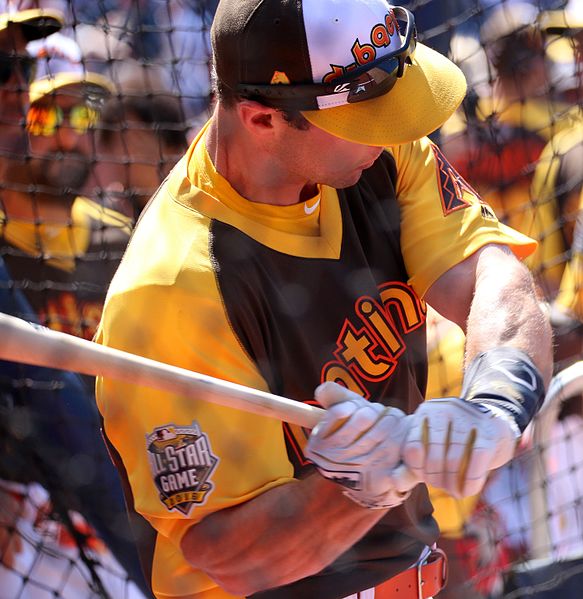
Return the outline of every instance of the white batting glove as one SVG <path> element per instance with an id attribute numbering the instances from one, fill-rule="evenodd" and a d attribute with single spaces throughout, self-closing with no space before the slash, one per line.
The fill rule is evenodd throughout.
<path id="1" fill-rule="evenodd" d="M 400 504 L 408 497 L 410 490 L 417 482 L 405 488 L 397 489 L 390 474 L 400 461 L 401 446 L 405 438 L 407 430 L 405 414 L 401 410 L 370 402 L 355 393 L 336 383 L 325 383 L 316 389 L 315 396 L 319 403 L 327 409 L 325 416 L 313 430 L 307 444 L 305 454 L 317 467 L 321 475 L 346 487 L 344 494 L 357 503 L 367 508 L 378 509 L 392 508 Z"/>
<path id="2" fill-rule="evenodd" d="M 489 471 L 503 465 L 513 457 L 520 432 L 514 421 L 504 411 L 491 406 L 484 406 L 453 397 L 432 399 L 421 404 L 414 414 L 410 416 L 409 429 L 402 453 L 405 466 L 419 480 L 446 491 L 454 497 L 465 497 L 479 493 L 486 481 Z"/>

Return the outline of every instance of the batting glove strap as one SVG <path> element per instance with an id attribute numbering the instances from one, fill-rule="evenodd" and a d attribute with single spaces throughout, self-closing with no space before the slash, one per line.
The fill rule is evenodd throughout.
<path id="1" fill-rule="evenodd" d="M 393 491 L 384 495 L 373 497 L 361 492 L 348 489 L 344 491 L 344 495 L 359 505 L 369 509 L 390 509 L 396 507 L 404 502 L 408 498 L 411 493 L 410 491 L 406 492 Z"/>
<path id="2" fill-rule="evenodd" d="M 545 393 L 543 380 L 539 371 L 527 354 L 517 349 L 509 347 L 499 347 L 479 354 L 472 362 L 465 373 L 461 396 L 467 401 L 489 408 L 496 414 L 505 413 L 515 424 L 515 426 L 522 434 L 542 404 Z"/>
<path id="3" fill-rule="evenodd" d="M 409 496 L 413 485 L 408 485 L 407 490 L 398 490 L 397 485 L 393 482 L 388 468 L 380 466 L 377 470 L 363 473 L 329 470 L 318 467 L 320 474 L 345 488 L 343 494 L 359 505 L 371 509 L 389 509 L 397 506 L 404 502 Z M 378 492 L 378 481 L 382 481 L 383 492 Z"/>

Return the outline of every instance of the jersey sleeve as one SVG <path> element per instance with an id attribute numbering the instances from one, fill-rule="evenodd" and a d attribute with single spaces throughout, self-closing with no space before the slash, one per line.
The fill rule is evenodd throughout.
<path id="1" fill-rule="evenodd" d="M 536 250 L 536 241 L 499 222 L 492 208 L 480 198 L 476 191 L 459 175 L 436 145 L 425 138 L 419 141 L 388 149 L 395 157 L 397 169 L 397 192 L 401 213 L 401 247 L 409 277 L 409 282 L 421 297 L 442 274 L 471 255 L 486 244 L 493 243 L 508 245 L 521 260 Z"/>
<path id="2" fill-rule="evenodd" d="M 97 398 L 107 437 L 121 457 L 129 480 L 136 511 L 144 516 L 155 529 L 176 547 L 187 528 L 212 512 L 244 502 L 270 488 L 293 480 L 293 469 L 288 459 L 280 421 L 211 403 L 181 394 L 154 389 L 137 379 L 131 384 L 107 378 L 97 378 Z M 110 288 L 96 342 L 193 371 L 267 391 L 267 385 L 233 333 L 223 307 L 212 262 L 208 256 L 208 222 L 190 223 L 189 234 L 170 236 L 164 244 L 156 244 L 156 224 L 160 219 L 173 220 L 172 210 L 157 214 L 155 206 L 143 219 Z M 176 219 L 177 223 L 196 218 L 183 211 Z M 192 238 L 202 240 L 193 248 L 189 246 Z"/>

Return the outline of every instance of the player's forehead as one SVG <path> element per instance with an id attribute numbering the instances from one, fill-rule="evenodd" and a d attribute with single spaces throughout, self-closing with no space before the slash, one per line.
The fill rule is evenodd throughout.
<path id="1" fill-rule="evenodd" d="M 78 105 L 90 105 L 86 98 L 82 84 L 75 84 L 59 88 L 44 96 L 34 102 L 33 106 L 42 108 L 49 107 L 58 106 L 63 109 L 66 110 Z"/>

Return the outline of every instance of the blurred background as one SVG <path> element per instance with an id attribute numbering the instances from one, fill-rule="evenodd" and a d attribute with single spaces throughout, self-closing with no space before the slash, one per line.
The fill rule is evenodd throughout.
<path id="1" fill-rule="evenodd" d="M 543 410 L 522 441 L 514 461 L 494 473 L 481 495 L 460 502 L 433 488 L 431 492 L 442 533 L 440 544 L 450 556 L 450 580 L 440 599 L 583 598 L 583 122 L 583 0 L 413 0 L 404 4 L 415 16 L 419 40 L 451 58 L 466 74 L 469 92 L 457 113 L 432 137 L 461 176 L 481 195 L 487 213 L 540 241 L 538 250 L 528 261 L 555 332 L 555 378 Z M 0 0 L 0 310 L 89 340 L 95 332 L 107 287 L 142 209 L 194 139 L 212 110 L 209 28 L 219 0 Z M 99 436 L 91 380 L 72 374 L 0 362 L 0 598 L 5 599 L 108 597 L 148 597 L 125 514 L 121 488 Z M 464 333 L 428 307 L 429 398 L 460 394 Z"/>

